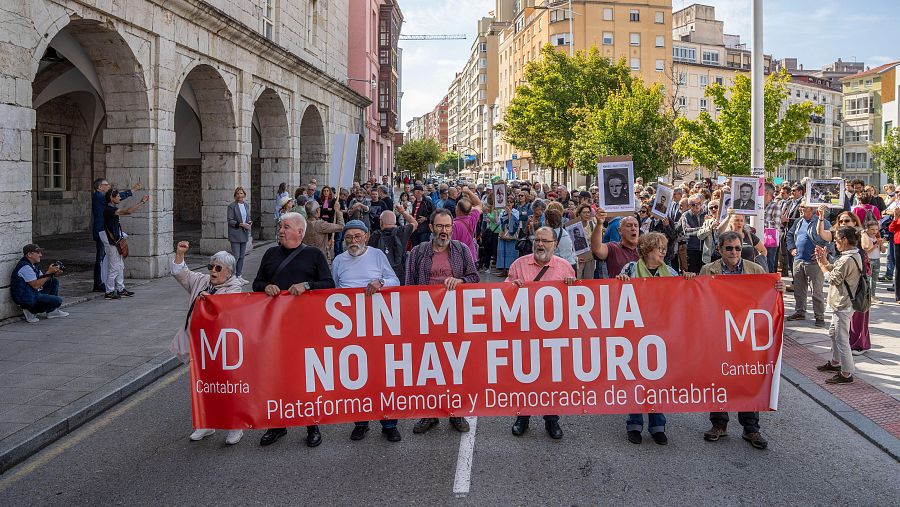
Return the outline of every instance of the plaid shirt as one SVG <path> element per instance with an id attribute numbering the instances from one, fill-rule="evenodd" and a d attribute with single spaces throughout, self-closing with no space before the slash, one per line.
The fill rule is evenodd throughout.
<path id="1" fill-rule="evenodd" d="M 769 204 L 765 206 L 764 213 L 764 227 L 771 229 L 780 229 L 781 223 L 782 208 L 776 200 L 772 200 Z"/>
<path id="2" fill-rule="evenodd" d="M 419 244 L 410 251 L 407 260 L 405 285 L 428 285 L 431 276 L 432 262 L 434 251 L 432 247 L 432 242 L 428 241 Z M 478 283 L 480 279 L 468 247 L 459 241 L 451 240 L 448 248 L 449 260 L 454 278 L 459 278 L 465 283 Z"/>

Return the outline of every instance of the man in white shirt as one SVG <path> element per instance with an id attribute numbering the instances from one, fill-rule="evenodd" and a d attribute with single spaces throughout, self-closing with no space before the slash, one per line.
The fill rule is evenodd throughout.
<path id="1" fill-rule="evenodd" d="M 366 294 L 370 296 L 384 287 L 400 286 L 400 282 L 384 252 L 377 248 L 368 248 L 369 228 L 361 220 L 351 220 L 345 224 L 343 231 L 344 251 L 334 259 L 332 266 L 332 274 L 336 288 L 366 288 Z M 390 442 L 399 442 L 401 438 L 396 419 L 381 420 L 382 432 Z M 351 440 L 360 440 L 364 438 L 369 426 L 369 421 L 358 421 L 351 433 Z"/>

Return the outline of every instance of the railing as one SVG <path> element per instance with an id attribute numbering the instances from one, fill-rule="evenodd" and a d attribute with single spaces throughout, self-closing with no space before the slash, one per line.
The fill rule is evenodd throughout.
<path id="1" fill-rule="evenodd" d="M 803 166 L 808 166 L 819 167 L 824 165 L 824 161 L 819 159 L 796 158 L 793 162 L 794 165 Z"/>

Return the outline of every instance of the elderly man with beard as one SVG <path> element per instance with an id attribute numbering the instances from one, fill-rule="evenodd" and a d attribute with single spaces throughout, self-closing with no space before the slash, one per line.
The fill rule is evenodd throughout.
<path id="1" fill-rule="evenodd" d="M 533 253 L 520 257 L 514 261 L 510 268 L 506 281 L 513 283 L 519 287 L 523 287 L 525 283 L 541 281 L 564 281 L 567 285 L 575 282 L 575 272 L 570 263 L 561 257 L 555 256 L 556 240 L 554 230 L 547 226 L 538 228 L 535 233 L 533 243 Z M 563 435 L 559 422 L 559 415 L 544 415 L 546 433 L 553 439 L 561 439 Z M 512 434 L 516 436 L 522 436 L 527 429 L 530 421 L 530 415 L 519 415 L 512 426 Z"/>
<path id="2" fill-rule="evenodd" d="M 306 290 L 334 288 L 334 282 L 325 255 L 320 249 L 303 245 L 302 241 L 307 229 L 307 222 L 299 213 L 289 212 L 282 215 L 279 225 L 279 245 L 269 248 L 264 254 L 252 286 L 254 292 L 263 292 L 272 297 L 282 297 L 282 291 L 286 291 L 292 296 L 301 296 Z M 272 444 L 287 434 L 286 428 L 272 428 L 267 430 L 261 438 L 260 445 L 265 446 Z M 321 443 L 322 437 L 317 425 L 307 426 L 307 435 L 306 442 L 309 447 L 316 447 Z"/>
<path id="3" fill-rule="evenodd" d="M 604 228 L 602 223 L 598 223 L 592 234 L 591 241 L 591 248 L 596 260 L 606 261 L 608 272 L 612 277 L 618 274 L 626 264 L 637 261 L 639 257 L 637 250 L 637 243 L 640 231 L 639 224 L 636 218 L 632 216 L 628 216 L 621 219 L 618 225 L 618 230 L 621 237 L 620 241 L 603 243 Z"/>
<path id="4" fill-rule="evenodd" d="M 479 283 L 479 276 L 469 248 L 461 242 L 450 239 L 453 219 L 448 210 L 439 208 L 432 214 L 430 227 L 433 234 L 433 240 L 418 245 L 411 250 L 407 260 L 405 285 L 442 285 L 448 290 L 452 291 L 461 283 Z M 426 432 L 439 423 L 438 418 L 422 418 L 415 424 L 413 432 L 418 434 Z M 469 423 L 462 417 L 449 417 L 450 424 L 459 432 L 469 432 Z"/>
<path id="5" fill-rule="evenodd" d="M 362 221 L 352 220 L 343 227 L 345 251 L 334 259 L 332 269 L 334 283 L 336 288 L 366 288 L 366 296 L 370 296 L 384 287 L 400 286 L 400 282 L 385 253 L 377 248 L 371 248 L 367 246 L 369 239 L 369 229 Z M 399 442 L 401 438 L 396 419 L 381 420 L 382 432 L 389 442 Z M 351 433 L 350 438 L 355 441 L 362 440 L 369 428 L 369 421 L 358 421 Z"/>

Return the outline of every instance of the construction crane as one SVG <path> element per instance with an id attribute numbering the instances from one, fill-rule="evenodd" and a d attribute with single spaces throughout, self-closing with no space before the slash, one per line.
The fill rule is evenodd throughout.
<path id="1" fill-rule="evenodd" d="M 399 40 L 464 40 L 468 37 L 464 34 L 444 34 L 438 35 L 416 34 L 417 35 L 400 34 Z"/>

